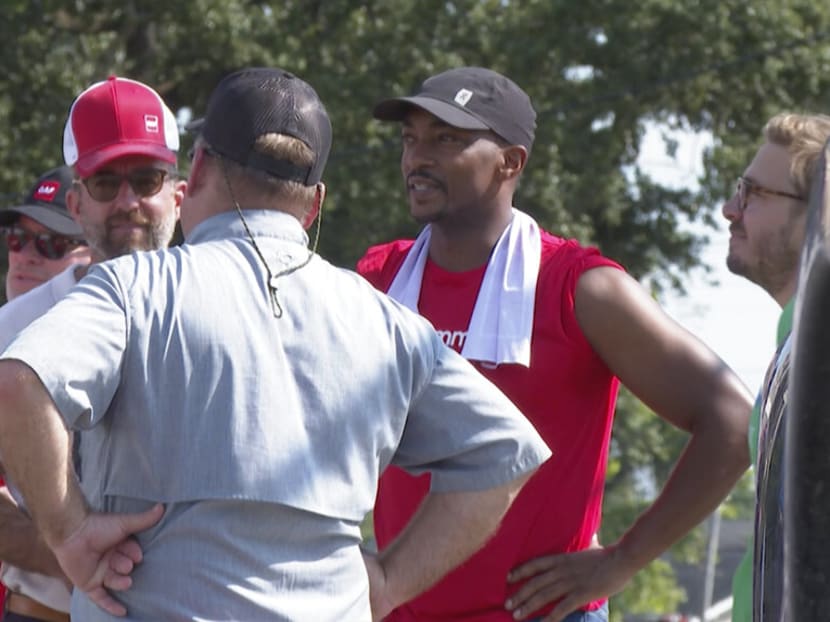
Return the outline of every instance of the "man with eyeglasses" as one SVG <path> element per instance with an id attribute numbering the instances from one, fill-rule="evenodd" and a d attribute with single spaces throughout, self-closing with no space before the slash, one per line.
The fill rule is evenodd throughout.
<path id="1" fill-rule="evenodd" d="M 759 504 L 756 509 L 756 543 L 750 544 L 733 580 L 733 622 L 750 622 L 753 618 L 753 573 L 756 592 L 756 620 L 780 620 L 783 584 L 783 528 L 780 511 L 783 491 L 780 487 L 783 455 L 778 453 L 783 446 L 783 434 L 777 438 L 775 451 L 772 442 L 786 409 L 774 407 L 768 398 L 773 392 L 772 387 L 786 382 L 787 360 L 800 253 L 805 239 L 808 198 L 817 163 L 830 136 L 830 116 L 781 113 L 770 119 L 763 130 L 764 142 L 738 181 L 735 193 L 722 209 L 723 215 L 729 222 L 730 240 L 726 264 L 730 271 L 746 278 L 763 288 L 782 309 L 777 328 L 776 341 L 778 348 L 769 367 L 751 415 L 748 441 L 752 463 L 756 468 Z M 766 508 L 763 499 L 772 502 Z"/>
<path id="2" fill-rule="evenodd" d="M 47 171 L 38 178 L 30 190 L 23 204 L 0 210 L 0 234 L 5 242 L 8 253 L 8 269 L 5 281 L 6 297 L 9 301 L 64 272 L 71 278 L 68 268 L 77 264 L 88 264 L 91 255 L 83 239 L 83 231 L 67 210 L 65 197 L 73 182 L 73 173 L 70 167 L 64 166 Z"/>
<path id="3" fill-rule="evenodd" d="M 52 256 L 83 251 L 93 264 L 138 251 L 150 251 L 167 247 L 172 238 L 186 184 L 179 179 L 176 167 L 179 136 L 174 116 L 155 90 L 142 83 L 117 76 L 90 86 L 73 102 L 65 127 L 63 144 L 66 167 L 61 170 L 61 192 L 74 225 L 64 229 L 67 236 L 57 237 L 20 226 L 6 227 L 5 234 L 10 250 Z M 32 521 L 8 496 L 0 499 L 0 552 L 6 551 L 1 577 L 9 589 L 4 622 L 61 622 L 69 619 L 70 594 L 63 574 L 52 553 L 35 531 Z M 18 333 L 64 298 L 89 269 L 84 265 L 67 271 L 0 307 L 0 353 L 11 343 Z M 50 190 L 45 182 L 38 187 L 41 194 Z M 11 487 L 16 501 L 21 502 L 19 494 Z M 36 212 L 29 211 L 26 215 L 33 218 Z M 76 328 L 68 324 L 67 332 Z M 80 324 L 87 318 L 76 318 Z"/>

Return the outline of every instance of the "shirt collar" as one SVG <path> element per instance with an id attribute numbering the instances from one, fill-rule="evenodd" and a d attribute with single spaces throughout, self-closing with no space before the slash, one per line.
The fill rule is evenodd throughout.
<path id="1" fill-rule="evenodd" d="M 266 237 L 280 239 L 308 246 L 308 236 L 295 216 L 275 210 L 255 209 L 246 209 L 242 212 L 251 234 L 255 237 Z M 236 210 L 230 210 L 210 217 L 201 222 L 193 228 L 186 239 L 186 243 L 193 244 L 217 240 L 235 238 L 247 238 L 248 234 Z"/>

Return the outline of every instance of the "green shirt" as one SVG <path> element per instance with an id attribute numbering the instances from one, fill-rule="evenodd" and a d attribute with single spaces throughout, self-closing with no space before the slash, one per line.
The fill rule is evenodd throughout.
<path id="1" fill-rule="evenodd" d="M 733 577 L 733 595 L 732 622 L 752 622 L 753 559 L 754 551 L 753 536 L 749 537 L 747 549 Z M 748 432 L 748 440 L 751 463 L 754 467 L 757 461 L 758 441 L 762 387 L 759 391 L 751 414 Z M 777 348 L 782 345 L 791 331 L 794 305 L 794 299 L 791 299 L 784 307 L 778 321 L 776 341 Z"/>

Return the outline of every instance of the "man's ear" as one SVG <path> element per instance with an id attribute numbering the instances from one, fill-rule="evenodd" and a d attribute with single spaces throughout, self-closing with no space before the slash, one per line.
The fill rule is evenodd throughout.
<path id="1" fill-rule="evenodd" d="M 318 182 L 316 185 L 315 196 L 311 207 L 304 216 L 302 222 L 303 229 L 308 229 L 311 225 L 316 217 L 318 217 L 321 212 L 326 193 L 326 187 L 324 183 Z"/>
<path id="2" fill-rule="evenodd" d="M 203 183 L 204 179 L 204 169 L 206 165 L 206 159 L 202 148 L 196 148 L 194 152 L 190 165 L 190 169 L 188 177 L 183 188 L 184 192 L 183 196 L 192 196 L 200 187 Z"/>
<path id="3" fill-rule="evenodd" d="M 176 217 L 177 221 L 180 218 L 182 201 L 187 192 L 188 182 L 183 179 L 177 179 L 174 184 L 174 197 Z"/>
<path id="4" fill-rule="evenodd" d="M 515 179 L 521 174 L 527 162 L 528 156 L 528 151 L 523 145 L 513 145 L 502 148 L 503 161 L 501 171 L 505 179 Z"/>

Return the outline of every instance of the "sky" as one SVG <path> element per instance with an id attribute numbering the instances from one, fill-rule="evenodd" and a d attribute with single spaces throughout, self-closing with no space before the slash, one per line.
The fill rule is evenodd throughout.
<path id="1" fill-rule="evenodd" d="M 684 283 L 688 296 L 669 295 L 662 301 L 664 309 L 676 320 L 697 336 L 719 355 L 738 374 L 754 395 L 762 381 L 765 370 L 775 348 L 775 333 L 780 308 L 764 290 L 747 280 L 730 273 L 725 265 L 729 239 L 726 220 L 721 217 L 718 205 L 718 219 L 720 226 L 718 231 L 706 230 L 711 240 L 703 252 L 702 261 L 713 269 L 708 275 L 701 270 L 693 272 Z M 670 133 L 679 143 L 675 158 L 667 156 L 659 127 L 649 127 L 643 143 L 638 163 L 650 176 L 664 184 L 676 187 L 695 187 L 702 171 L 702 150 L 711 143 L 711 136 L 681 132 Z"/>

